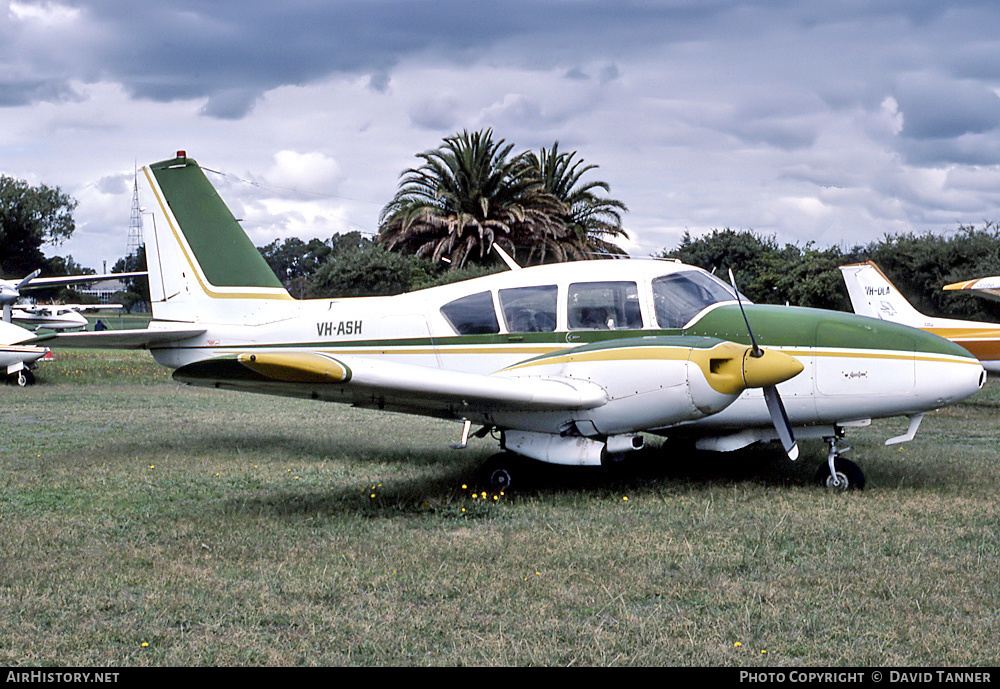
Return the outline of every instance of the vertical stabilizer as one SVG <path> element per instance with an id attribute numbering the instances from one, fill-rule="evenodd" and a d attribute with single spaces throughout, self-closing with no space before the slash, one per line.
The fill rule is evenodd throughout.
<path id="1" fill-rule="evenodd" d="M 153 314 L 157 320 L 252 324 L 274 320 L 279 317 L 277 306 L 292 299 L 209 181 L 196 161 L 178 151 L 178 157 L 144 167 L 142 171 L 153 197 L 152 231 L 145 241 Z"/>
<path id="2" fill-rule="evenodd" d="M 855 313 L 857 314 L 917 327 L 927 326 L 933 320 L 917 311 L 905 298 L 873 262 L 869 261 L 865 263 L 840 266 Z"/>

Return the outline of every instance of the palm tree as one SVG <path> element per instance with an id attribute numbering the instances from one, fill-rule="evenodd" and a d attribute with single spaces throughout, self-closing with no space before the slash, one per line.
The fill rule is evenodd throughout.
<path id="1" fill-rule="evenodd" d="M 566 208 L 556 197 L 546 191 L 525 153 L 511 156 L 513 145 L 493 140 L 492 130 L 448 136 L 439 148 L 418 154 L 424 164 L 404 172 L 398 192 L 380 214 L 379 240 L 387 247 L 437 262 L 447 258 L 453 270 L 463 267 L 467 261 L 482 262 L 489 260 L 489 251 L 494 242 L 516 256 L 519 248 L 528 248 L 527 262 L 542 262 L 551 254 L 557 261 L 584 257 L 585 247 L 565 224 Z"/>
<path id="2" fill-rule="evenodd" d="M 619 200 L 599 196 L 596 190 L 610 191 L 609 183 L 598 180 L 581 183 L 581 176 L 599 166 L 592 164 L 585 166 L 583 160 L 573 160 L 576 153 L 559 152 L 556 141 L 551 150 L 541 149 L 538 155 L 532 152 L 528 154 L 528 161 L 542 181 L 546 190 L 562 202 L 567 209 L 562 219 L 564 223 L 586 247 L 588 254 L 626 255 L 626 251 L 610 240 L 628 237 L 622 226 L 622 214 L 628 211 L 627 206 Z"/>

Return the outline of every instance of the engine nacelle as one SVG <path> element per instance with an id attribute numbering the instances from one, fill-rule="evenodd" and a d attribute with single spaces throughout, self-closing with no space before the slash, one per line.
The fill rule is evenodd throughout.
<path id="1" fill-rule="evenodd" d="M 605 440 L 578 436 L 564 436 L 556 434 L 516 430 L 509 430 L 504 432 L 503 447 L 507 450 L 543 462 L 564 465 L 575 465 L 594 466 L 601 465 L 608 454 L 618 454 L 642 449 L 644 443 L 643 437 L 637 434 L 625 434 L 609 437 Z"/>

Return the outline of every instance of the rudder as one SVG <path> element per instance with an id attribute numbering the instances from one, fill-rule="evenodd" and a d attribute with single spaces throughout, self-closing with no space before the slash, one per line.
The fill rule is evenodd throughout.
<path id="1" fill-rule="evenodd" d="M 153 212 L 153 242 L 146 241 L 150 288 L 154 317 L 158 319 L 197 322 L 246 322 L 249 314 L 260 311 L 261 303 L 292 299 L 204 174 L 197 162 L 181 151 L 176 158 L 143 167 L 143 173 L 155 200 Z"/>

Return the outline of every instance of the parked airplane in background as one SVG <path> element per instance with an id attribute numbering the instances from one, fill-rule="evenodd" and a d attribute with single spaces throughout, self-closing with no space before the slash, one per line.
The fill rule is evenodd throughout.
<path id="1" fill-rule="evenodd" d="M 82 329 L 87 326 L 87 320 L 82 314 L 89 311 L 117 310 L 124 307 L 120 304 L 55 304 L 53 305 L 22 305 L 14 306 L 12 310 L 12 321 L 24 327 L 29 327 L 36 330 L 43 328 L 54 330 L 65 330 Z"/>
<path id="2" fill-rule="evenodd" d="M 146 272 L 113 273 L 96 275 L 80 275 L 39 278 L 40 270 L 36 270 L 25 278 L 18 280 L 0 280 L 0 304 L 3 308 L 3 321 L 10 323 L 13 316 L 12 311 L 15 304 L 25 291 L 77 284 L 90 283 L 106 280 L 130 278 L 146 275 Z"/>
<path id="3" fill-rule="evenodd" d="M 18 326 L 4 322 L 0 322 L 0 369 L 4 374 L 7 382 L 16 384 L 22 387 L 34 383 L 34 376 L 31 369 L 37 360 L 44 356 L 48 349 L 38 345 L 23 344 L 28 340 L 32 339 L 32 333 Z"/>
<path id="4" fill-rule="evenodd" d="M 756 442 L 779 440 L 792 459 L 799 453 L 795 437 L 825 438 L 829 449 L 819 477 L 828 487 L 861 487 L 865 479 L 858 466 L 840 457 L 844 430 L 880 417 L 909 416 L 908 432 L 887 442 L 912 439 L 923 413 L 968 397 L 980 388 L 986 375 L 977 360 L 962 348 L 933 335 L 895 324 L 873 329 L 871 320 L 838 312 L 778 306 L 741 305 L 733 288 L 705 271 L 670 260 L 596 260 L 524 268 L 396 296 L 294 301 L 281 285 L 193 159 L 180 152 L 176 158 L 142 168 L 154 198 L 153 238 L 146 242 L 153 314 L 148 330 L 50 334 L 34 340 L 67 346 L 148 348 L 159 363 L 175 368 L 173 378 L 185 384 L 315 399 L 462 421 L 462 448 L 477 425 L 476 438 L 497 432 L 504 453 L 489 461 L 489 480 L 497 489 L 509 485 L 522 457 L 563 465 L 601 465 L 642 447 L 645 433 L 693 438 L 702 449 L 734 450 Z"/>
<path id="5" fill-rule="evenodd" d="M 990 276 L 967 281 L 949 284 L 943 287 L 944 290 L 956 290 L 963 291 L 968 290 L 970 294 L 973 294 L 995 300 L 1000 300 L 1000 276 Z"/>
<path id="6" fill-rule="evenodd" d="M 1000 324 L 985 322 L 930 317 L 917 311 L 872 261 L 864 263 L 840 266 L 855 313 L 917 328 L 938 335 L 962 346 L 978 358 L 986 370 L 994 375 L 1000 373 Z M 947 285 L 944 289 L 988 289 L 992 283 L 981 281 L 972 281 Z M 982 282 L 983 287 L 969 287 L 976 282 Z M 983 278 L 984 281 L 997 280 L 996 278 Z"/>

